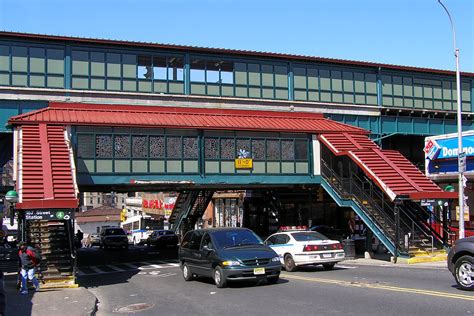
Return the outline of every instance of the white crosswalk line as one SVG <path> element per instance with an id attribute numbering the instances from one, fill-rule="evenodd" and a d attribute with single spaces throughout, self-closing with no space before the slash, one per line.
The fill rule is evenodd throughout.
<path id="1" fill-rule="evenodd" d="M 114 270 L 118 272 L 120 272 L 127 271 L 123 269 L 113 265 L 109 265 L 107 266 Z"/>
<path id="2" fill-rule="evenodd" d="M 89 268 L 97 273 L 105 273 L 107 272 L 102 270 L 96 266 L 89 266 L 91 267 L 87 267 Z"/>
<path id="3" fill-rule="evenodd" d="M 138 269 L 139 269 L 139 267 L 129 263 L 122 263 L 122 264 L 131 268 L 135 270 Z"/>

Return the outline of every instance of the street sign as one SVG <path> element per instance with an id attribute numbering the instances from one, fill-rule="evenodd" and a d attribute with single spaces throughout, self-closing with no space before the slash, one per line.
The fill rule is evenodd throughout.
<path id="1" fill-rule="evenodd" d="M 44 210 L 28 210 L 24 211 L 25 219 L 26 220 L 68 220 L 73 218 L 75 213 L 71 210 L 60 210 L 50 209 L 46 209 Z"/>

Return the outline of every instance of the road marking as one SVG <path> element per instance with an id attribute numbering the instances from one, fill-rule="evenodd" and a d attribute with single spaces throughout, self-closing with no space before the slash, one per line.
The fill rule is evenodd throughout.
<path id="1" fill-rule="evenodd" d="M 459 299 L 463 300 L 474 301 L 474 296 L 465 295 L 461 294 L 455 294 L 451 293 L 434 291 L 399 287 L 382 285 L 380 284 L 371 284 L 365 283 L 326 279 L 305 277 L 294 275 L 289 275 L 285 273 L 281 273 L 281 277 L 291 279 L 306 281 L 339 285 L 343 286 L 362 287 L 373 289 L 380 289 L 390 291 L 409 293 L 432 296 L 447 298 Z"/>
<path id="2" fill-rule="evenodd" d="M 114 265 L 114 264 L 103 265 L 104 267 L 108 267 L 113 271 L 105 271 L 98 267 L 100 266 L 90 266 L 78 267 L 76 275 L 79 276 L 88 276 L 101 274 L 118 273 L 122 272 L 139 271 L 159 269 L 170 268 L 174 268 L 180 265 L 176 263 L 169 263 L 164 261 L 160 261 L 160 265 L 152 263 L 154 262 L 148 262 L 126 263 L 116 263 L 123 267 L 127 267 L 131 269 L 122 268 Z M 93 272 L 85 272 L 84 269 L 88 269 Z M 144 272 L 145 275 L 148 272 Z"/>
<path id="3" fill-rule="evenodd" d="M 118 272 L 122 272 L 125 271 L 125 270 L 113 265 L 109 265 L 106 267 L 109 267 L 114 270 Z"/>
<path id="4" fill-rule="evenodd" d="M 89 268 L 95 272 L 98 273 L 104 273 L 108 271 L 104 271 L 99 268 L 95 266 L 89 266 L 91 267 L 87 267 Z"/>
<path id="5" fill-rule="evenodd" d="M 351 269 L 355 269 L 359 267 L 353 266 L 338 265 L 340 264 L 336 265 L 337 268 Z"/>

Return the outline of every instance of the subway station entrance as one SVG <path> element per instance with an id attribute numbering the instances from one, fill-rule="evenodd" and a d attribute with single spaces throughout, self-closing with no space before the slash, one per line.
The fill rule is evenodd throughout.
<path id="1" fill-rule="evenodd" d="M 402 155 L 393 150 L 382 150 L 370 140 L 368 131 L 324 118 L 323 114 L 198 108 L 158 107 L 63 103 L 50 103 L 49 107 L 10 118 L 9 123 L 14 129 L 14 176 L 19 197 L 16 207 L 22 219 L 24 214 L 47 212 L 65 214 L 78 208 L 78 192 L 144 192 L 171 191 L 180 192 L 169 220 L 175 232 L 182 233 L 196 226 L 216 191 L 239 190 L 258 192 L 258 196 L 250 197 L 244 205 L 246 211 L 242 224 L 255 230 L 262 235 L 270 233 L 282 221 L 298 224 L 317 220 L 326 209 L 313 201 L 329 199 L 339 207 L 352 209 L 366 226 L 395 256 L 407 256 L 413 247 L 427 245 L 427 240 L 431 240 L 431 248 L 448 246 L 449 229 L 418 203 L 421 199 L 432 198 L 442 199 L 455 198 L 456 192 L 444 192 L 426 177 Z M 27 227 L 39 227 L 30 241 L 51 252 L 46 257 L 46 272 L 51 271 L 51 278 L 67 277 L 74 278 L 74 249 L 66 247 L 72 238 L 70 224 L 74 219 L 73 213 L 66 218 L 30 218 Z M 64 222 L 64 237 L 53 235 L 52 228 L 57 226 Z M 70 260 L 58 260 L 59 253 L 65 258 Z"/>

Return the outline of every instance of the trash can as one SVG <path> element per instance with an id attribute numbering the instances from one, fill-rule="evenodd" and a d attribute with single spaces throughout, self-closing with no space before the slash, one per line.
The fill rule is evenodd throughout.
<path id="1" fill-rule="evenodd" d="M 355 249 L 355 253 L 358 254 L 362 255 L 365 253 L 366 249 L 366 238 L 364 237 L 354 237 Z"/>
<path id="2" fill-rule="evenodd" d="M 345 254 L 345 258 L 348 259 L 355 259 L 355 253 L 356 255 L 355 248 L 355 241 L 351 239 L 344 239 L 342 240 L 342 244 Z"/>

